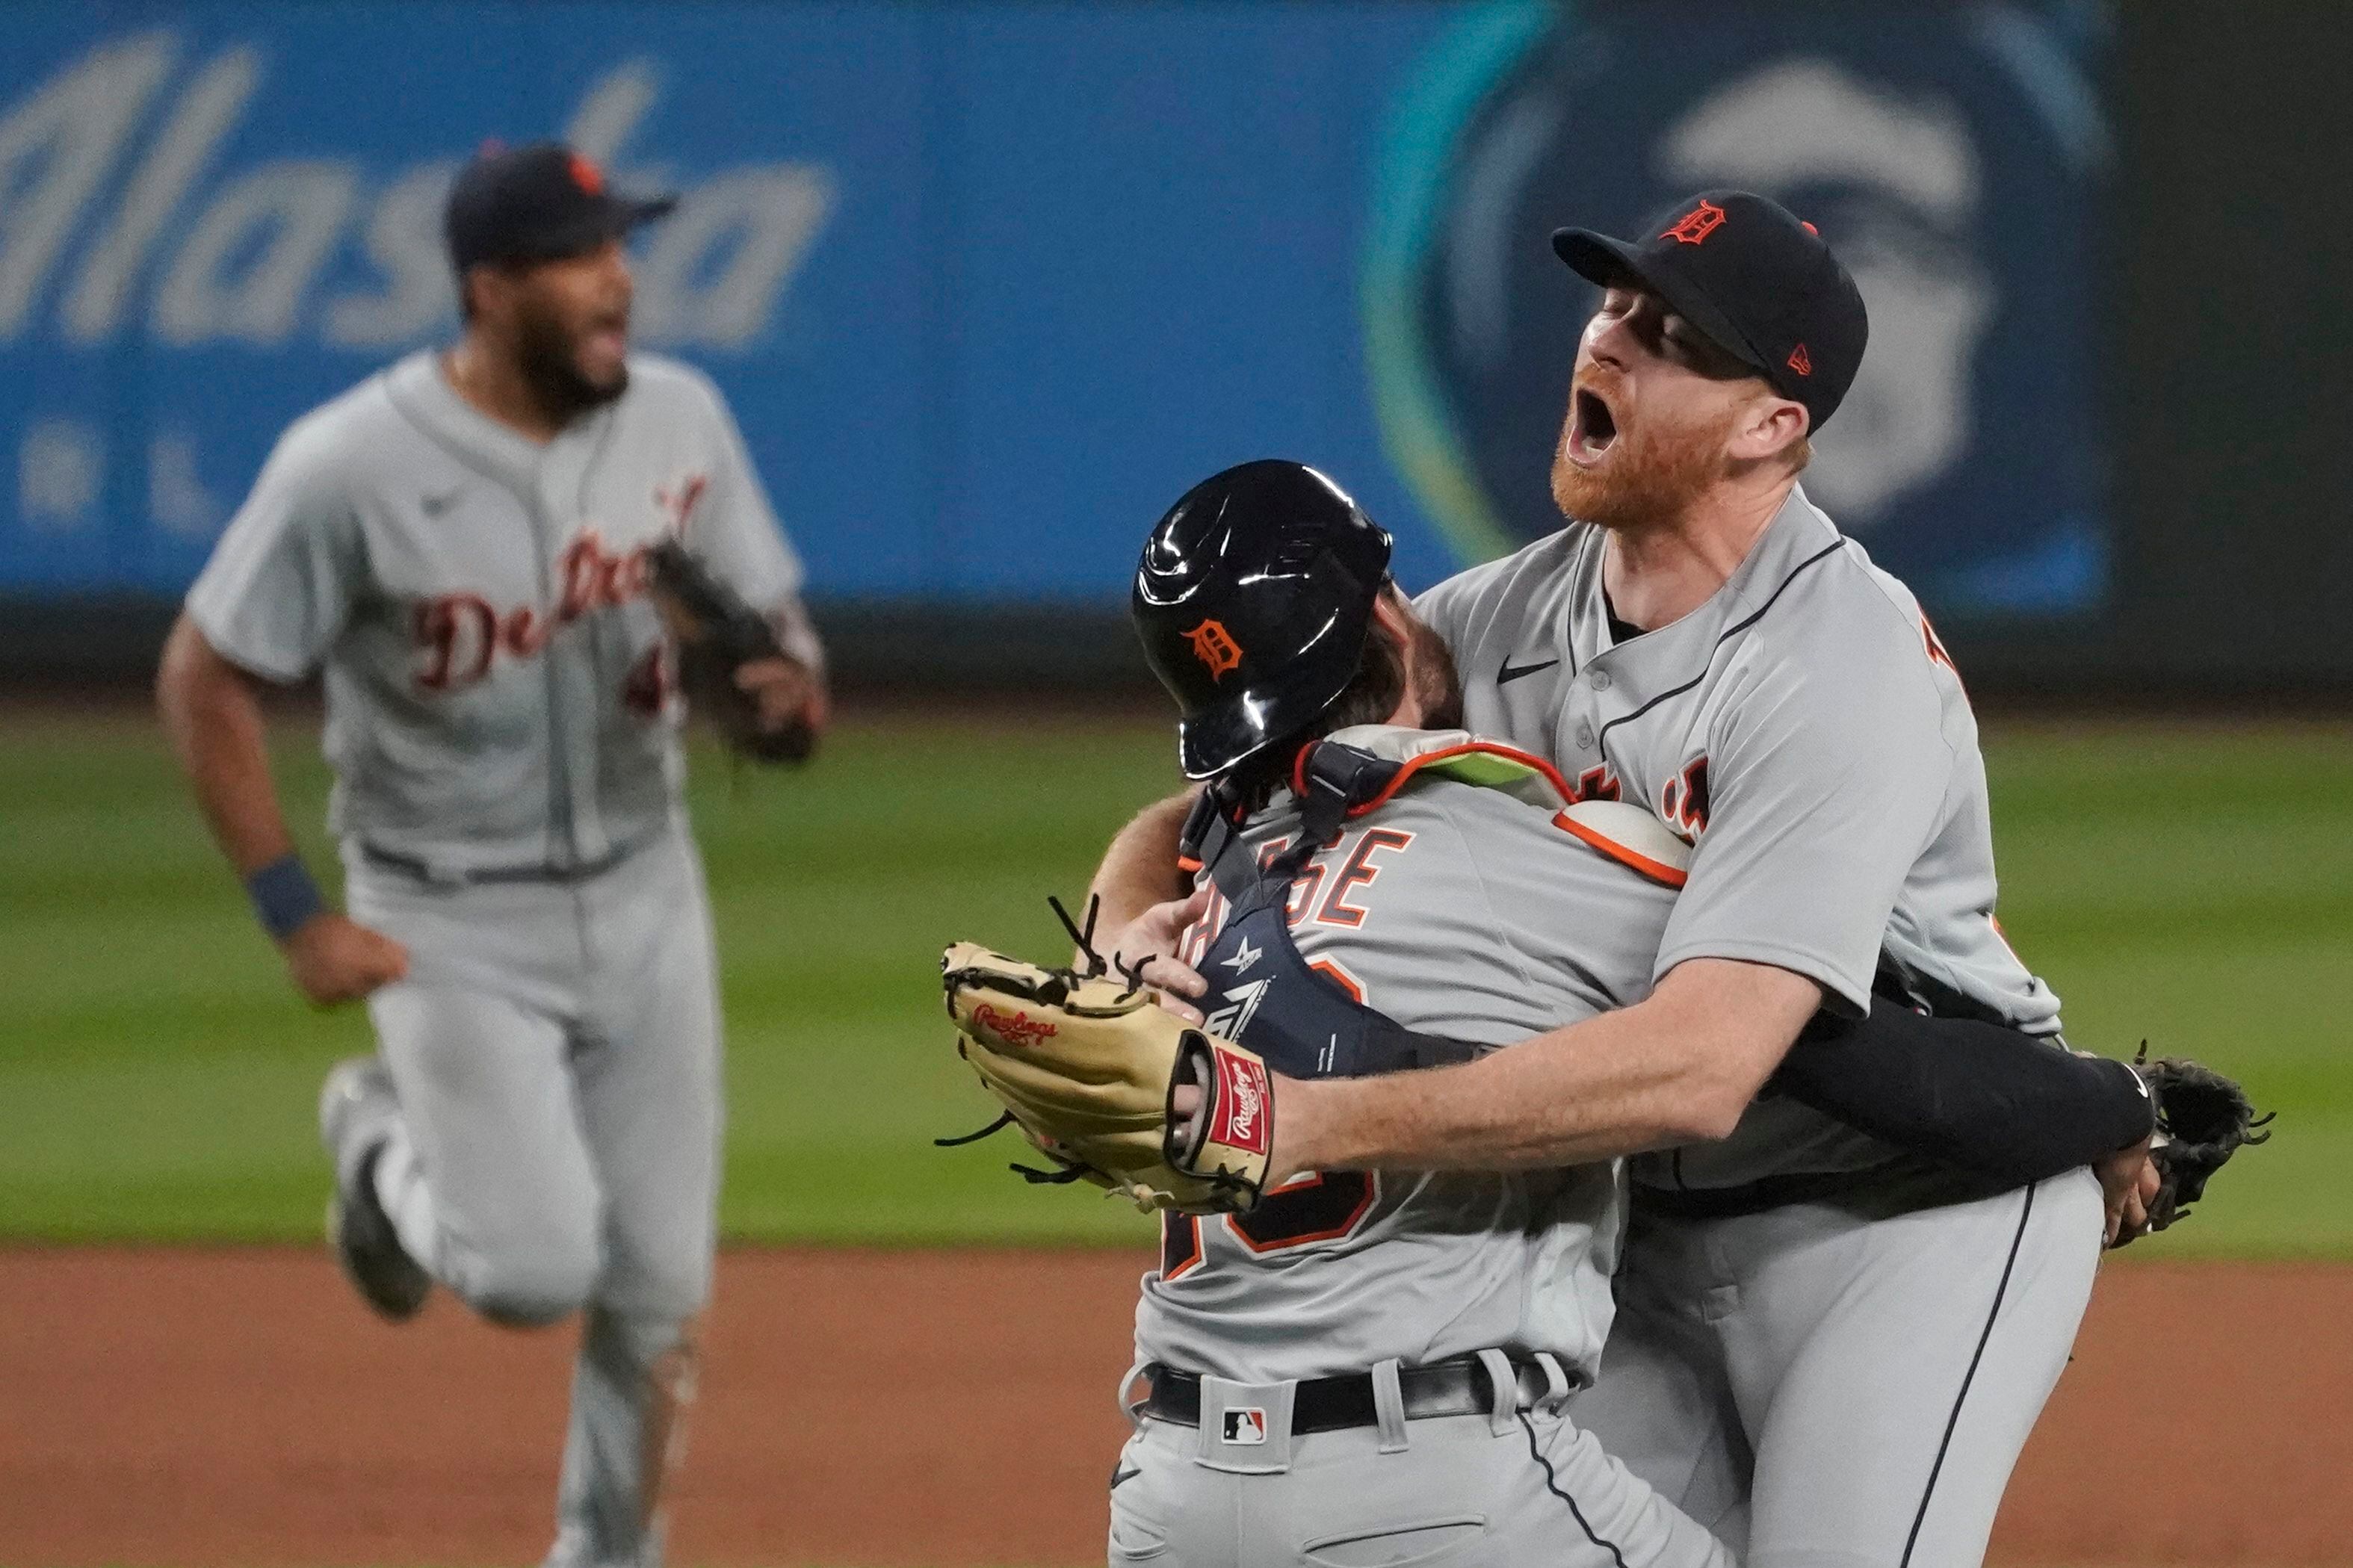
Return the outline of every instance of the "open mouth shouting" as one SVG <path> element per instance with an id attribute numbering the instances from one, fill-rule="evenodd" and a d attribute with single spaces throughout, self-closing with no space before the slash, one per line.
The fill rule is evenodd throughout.
<path id="1" fill-rule="evenodd" d="M 1585 386 L 1575 389 L 1571 400 L 1571 416 L 1562 449 L 1569 460 L 1582 468 L 1598 463 L 1614 445 L 1619 434 L 1615 413 L 1604 395 Z"/>

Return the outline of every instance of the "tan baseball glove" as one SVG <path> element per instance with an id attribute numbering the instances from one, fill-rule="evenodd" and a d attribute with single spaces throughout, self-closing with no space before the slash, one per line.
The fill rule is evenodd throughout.
<path id="1" fill-rule="evenodd" d="M 1143 985 L 1106 973 L 1041 968 L 967 942 L 949 946 L 942 960 L 947 1011 L 958 1028 L 957 1050 L 1007 1113 L 988 1131 L 1010 1122 L 1053 1164 L 1050 1171 L 1014 1166 L 1034 1182 L 1087 1182 L 1128 1197 L 1141 1209 L 1210 1213 L 1246 1209 L 1257 1201 L 1266 1175 L 1271 1139 L 1272 1081 L 1261 1059 L 1246 1049 L 1187 1026 L 1158 1005 Z M 1171 1126 L 1170 1100 L 1179 1084 L 1202 1086 L 1201 1107 L 1180 1126 Z"/>

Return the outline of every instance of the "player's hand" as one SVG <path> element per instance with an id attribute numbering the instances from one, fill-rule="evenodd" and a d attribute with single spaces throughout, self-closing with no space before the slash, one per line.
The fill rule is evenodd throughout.
<path id="1" fill-rule="evenodd" d="M 2103 1188 L 2105 1205 L 2104 1246 L 2114 1248 L 2148 1232 L 2148 1204 L 2158 1195 L 2161 1175 L 2150 1157 L 2151 1141 L 2146 1138 L 2098 1163 L 2094 1168 Z"/>
<path id="2" fill-rule="evenodd" d="M 316 1006 L 326 1007 L 364 997 L 381 986 L 404 978 L 407 973 L 408 954 L 400 943 L 337 912 L 326 911 L 312 917 L 288 938 L 281 947 L 296 986 Z"/>
<path id="3" fill-rule="evenodd" d="M 1269 1078 L 1276 1110 L 1264 1188 L 1269 1191 L 1314 1169 L 1314 1151 L 1320 1146 L 1319 1132 L 1330 1081 L 1295 1079 L 1270 1071 Z M 1204 1110 L 1204 1092 L 1198 1085 L 1181 1081 L 1171 1085 L 1167 1106 L 1171 1124 L 1190 1132 L 1193 1121 Z"/>
<path id="4" fill-rule="evenodd" d="M 1208 907 L 1210 889 L 1206 883 L 1184 899 L 1155 904 L 1144 911 L 1116 936 L 1110 949 L 1111 961 L 1124 970 L 1143 959 L 1142 979 L 1157 992 L 1161 1006 L 1190 1025 L 1203 1024 L 1203 1014 L 1187 999 L 1205 996 L 1208 984 L 1202 975 L 1173 957 L 1186 931 L 1203 917 Z"/>
<path id="5" fill-rule="evenodd" d="M 829 700 L 822 678 L 800 661 L 781 656 L 748 660 L 734 670 L 733 683 L 754 701 L 760 729 L 773 733 L 797 722 L 821 732 L 829 716 Z"/>

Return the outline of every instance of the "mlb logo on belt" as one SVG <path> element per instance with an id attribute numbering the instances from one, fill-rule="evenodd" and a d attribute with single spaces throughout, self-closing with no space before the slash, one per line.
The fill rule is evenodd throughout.
<path id="1" fill-rule="evenodd" d="M 1222 1436 L 1225 1443 L 1231 1445 L 1263 1445 L 1266 1441 L 1266 1416 L 1263 1409 L 1257 1407 L 1233 1407 L 1223 1412 Z"/>

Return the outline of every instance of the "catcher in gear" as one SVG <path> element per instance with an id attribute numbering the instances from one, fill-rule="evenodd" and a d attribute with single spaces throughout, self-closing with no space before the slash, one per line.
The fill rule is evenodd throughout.
<path id="1" fill-rule="evenodd" d="M 1390 541 L 1324 478 L 1293 463 L 1260 463 L 1217 477 L 1187 496 L 1153 537 L 1145 577 L 1202 575 L 1201 593 L 1136 613 L 1154 660 L 1197 659 L 1250 702 L 1208 722 L 1187 703 L 1186 766 L 1217 779 L 1234 814 L 1206 824 L 1198 930 L 1237 994 L 1200 1028 L 1155 1005 L 1139 973 L 1108 965 L 1083 926 L 1074 966 L 1046 970 L 960 943 L 946 952 L 943 974 L 963 1058 L 1043 1155 L 1033 1179 L 1101 1185 L 1162 1214 L 1164 1256 L 1138 1306 L 1136 1432 L 1112 1478 L 1109 1561 L 1193 1563 L 1408 1561 L 1438 1551 L 1462 1560 L 1730 1568 L 1722 1545 L 1612 1462 L 1566 1413 L 1599 1352 L 1619 1184 L 1617 1168 L 1440 1177 L 1345 1173 L 1268 1185 L 1272 1071 L 1382 1071 L 1462 1058 L 1526 1032 L 1538 1018 L 1618 1005 L 1641 984 L 1673 889 L 1641 868 L 1635 843 L 1599 848 L 1553 820 L 1569 805 L 1556 780 L 1451 729 L 1456 700 L 1451 667 L 1431 664 L 1386 572 Z M 1493 882 L 1542 945 L 1526 967 L 1509 943 L 1451 952 L 1446 929 L 1457 901 Z M 1601 803 L 1643 849 L 1672 856 L 1672 837 L 1638 808 Z M 1338 770 L 1292 789 L 1293 764 L 1328 732 Z M 1294 932 L 1283 910 L 1296 884 L 1322 885 Z"/>

